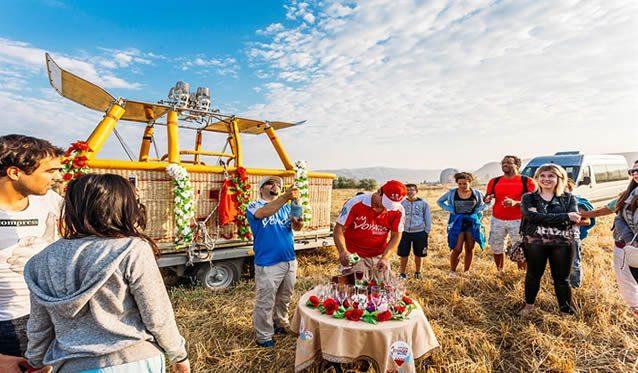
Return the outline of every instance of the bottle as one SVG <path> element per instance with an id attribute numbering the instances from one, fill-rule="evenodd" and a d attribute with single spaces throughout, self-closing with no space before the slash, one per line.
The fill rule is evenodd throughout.
<path id="1" fill-rule="evenodd" d="M 300 204 L 298 199 L 293 199 L 291 202 L 291 216 L 297 218 L 301 218 L 303 215 L 303 206 Z"/>

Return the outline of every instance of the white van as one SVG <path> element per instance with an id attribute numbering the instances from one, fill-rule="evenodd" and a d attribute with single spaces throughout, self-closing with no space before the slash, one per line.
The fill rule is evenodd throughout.
<path id="1" fill-rule="evenodd" d="M 597 155 L 581 154 L 577 152 L 559 152 L 552 156 L 542 156 L 531 159 L 523 169 L 521 173 L 526 176 L 533 177 L 539 166 L 548 163 L 558 164 L 566 170 L 570 178 L 576 181 L 577 187 L 573 193 L 589 200 L 593 205 L 597 207 L 618 196 L 622 191 L 626 189 L 629 182 L 628 165 L 626 158 L 620 155 Z"/>

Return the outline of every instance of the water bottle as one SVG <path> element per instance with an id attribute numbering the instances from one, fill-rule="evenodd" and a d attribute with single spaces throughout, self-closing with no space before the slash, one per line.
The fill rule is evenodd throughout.
<path id="1" fill-rule="evenodd" d="M 297 218 L 301 218 L 303 215 L 303 207 L 296 198 L 291 203 L 291 216 Z"/>

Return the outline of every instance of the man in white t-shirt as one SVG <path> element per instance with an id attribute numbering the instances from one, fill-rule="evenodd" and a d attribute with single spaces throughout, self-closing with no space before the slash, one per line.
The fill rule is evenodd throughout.
<path id="1" fill-rule="evenodd" d="M 58 178 L 61 167 L 60 158 L 63 153 L 61 149 L 44 140 L 21 135 L 8 135 L 0 137 L 0 371 L 14 371 L 18 364 L 24 364 L 23 356 L 27 346 L 26 325 L 30 310 L 30 302 L 28 289 L 23 277 L 24 264 L 34 255 L 55 239 L 57 221 L 59 217 L 62 198 L 50 188 Z"/>

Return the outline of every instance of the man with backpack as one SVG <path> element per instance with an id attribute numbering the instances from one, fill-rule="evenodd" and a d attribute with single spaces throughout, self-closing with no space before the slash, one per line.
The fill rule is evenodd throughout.
<path id="1" fill-rule="evenodd" d="M 519 174 L 522 162 L 519 157 L 511 155 L 506 155 L 502 160 L 501 164 L 503 175 L 493 178 L 488 183 L 484 203 L 490 203 L 494 200 L 493 215 L 491 221 L 491 226 L 489 240 L 489 244 L 494 256 L 496 266 L 499 271 L 503 271 L 504 261 L 505 245 L 508 234 L 512 244 L 520 240 L 520 227 L 522 216 L 521 210 L 519 205 L 523 194 L 536 191 L 536 185 L 533 179 Z M 519 269 L 524 268 L 524 263 L 520 262 L 518 264 Z"/>

